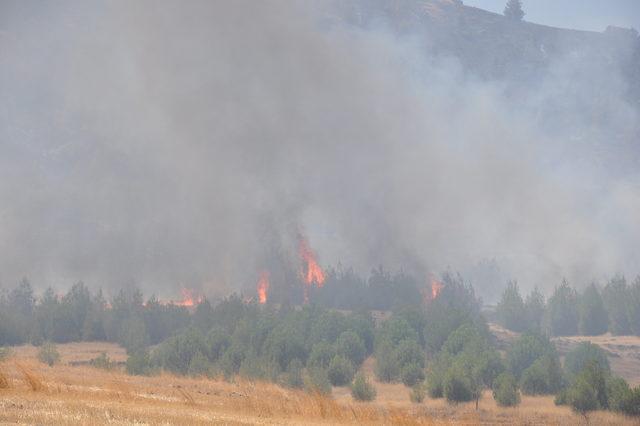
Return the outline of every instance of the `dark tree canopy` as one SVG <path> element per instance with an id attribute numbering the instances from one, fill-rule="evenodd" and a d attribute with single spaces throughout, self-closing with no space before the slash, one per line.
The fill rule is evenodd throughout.
<path id="1" fill-rule="evenodd" d="M 522 20 L 525 14 L 524 10 L 523 12 L 522 1 L 520 0 L 509 0 L 506 5 L 504 10 L 504 14 L 507 18 L 518 21 Z"/>

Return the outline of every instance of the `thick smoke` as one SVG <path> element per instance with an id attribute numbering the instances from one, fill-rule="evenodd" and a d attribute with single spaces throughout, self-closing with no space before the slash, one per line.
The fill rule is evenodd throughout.
<path id="1" fill-rule="evenodd" d="M 254 286 L 260 270 L 273 264 L 296 263 L 297 235 L 306 233 L 324 265 L 341 261 L 365 271 L 379 264 L 425 274 L 450 268 L 462 270 L 472 282 L 486 264 L 499 266 L 498 281 L 516 277 L 526 286 L 552 287 L 565 275 L 578 286 L 619 272 L 637 274 L 640 200 L 636 146 L 616 144 L 609 135 L 638 134 L 638 112 L 624 100 L 625 85 L 595 69 L 576 74 L 572 58 L 560 62 L 531 87 L 513 91 L 500 82 L 483 82 L 464 70 L 455 59 L 429 55 L 414 38 L 395 36 L 383 28 L 354 28 L 313 2 L 235 0 L 175 2 L 2 2 L 0 17 L 0 280 L 7 287 L 26 274 L 37 286 L 65 286 L 80 278 L 90 285 L 115 288 L 135 282 L 147 291 L 170 293 L 180 284 L 218 294 Z M 596 112 L 608 114 L 606 119 L 595 123 L 589 105 L 595 80 L 607 97 Z M 480 284 L 500 288 L 505 281 L 491 282 L 493 275 Z"/>

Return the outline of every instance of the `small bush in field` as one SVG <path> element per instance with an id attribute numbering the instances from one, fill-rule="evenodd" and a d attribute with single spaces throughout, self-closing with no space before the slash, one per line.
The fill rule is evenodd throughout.
<path id="1" fill-rule="evenodd" d="M 520 396 L 515 376 L 509 373 L 501 373 L 495 380 L 493 384 L 493 396 L 498 405 L 503 406 L 517 406 L 520 402 Z"/>
<path id="2" fill-rule="evenodd" d="M 98 368 L 106 370 L 110 370 L 114 368 L 115 368 L 115 363 L 109 359 L 106 353 L 107 352 L 102 352 L 98 357 L 94 358 L 90 361 L 90 365 L 96 368 Z"/>
<path id="3" fill-rule="evenodd" d="M 0 362 L 10 357 L 12 353 L 11 349 L 9 348 L 4 347 L 0 347 Z"/>
<path id="4" fill-rule="evenodd" d="M 426 392 L 424 386 L 420 384 L 413 386 L 410 393 L 410 400 L 414 403 L 421 403 L 425 400 Z"/>
<path id="5" fill-rule="evenodd" d="M 425 380 L 425 376 L 424 369 L 420 367 L 420 365 L 412 363 L 405 366 L 401 371 L 402 382 L 408 387 L 413 387 L 417 385 Z"/>
<path id="6" fill-rule="evenodd" d="M 337 355 L 331 360 L 328 371 L 328 376 L 330 381 L 332 385 L 337 386 L 344 386 L 348 384 L 353 380 L 354 374 L 354 368 L 350 360 L 340 355 Z"/>
<path id="7" fill-rule="evenodd" d="M 38 352 L 38 360 L 50 366 L 52 366 L 59 361 L 60 356 L 54 343 L 46 342 L 40 348 Z"/>
<path id="8" fill-rule="evenodd" d="M 324 395 L 330 395 L 332 387 L 326 370 L 321 368 L 311 368 L 308 372 L 308 374 L 304 381 L 304 387 L 308 392 L 317 393 Z"/>
<path id="9" fill-rule="evenodd" d="M 133 375 L 151 375 L 152 369 L 149 354 L 145 351 L 137 351 L 128 357 L 126 363 L 126 370 L 128 374 Z"/>
<path id="10" fill-rule="evenodd" d="M 303 377 L 303 366 L 302 362 L 298 358 L 294 358 L 289 364 L 287 371 L 285 375 L 285 386 L 292 388 L 301 388 L 304 386 Z"/>
<path id="11" fill-rule="evenodd" d="M 351 387 L 351 393 L 353 398 L 358 401 L 370 401 L 374 400 L 376 396 L 376 392 L 374 387 L 367 381 L 365 377 L 362 373 L 358 373 L 355 378 L 353 383 Z"/>

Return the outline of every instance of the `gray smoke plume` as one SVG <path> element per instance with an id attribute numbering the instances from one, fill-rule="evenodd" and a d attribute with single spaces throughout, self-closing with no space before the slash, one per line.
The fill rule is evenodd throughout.
<path id="1" fill-rule="evenodd" d="M 586 60 L 577 54 L 564 56 L 529 85 L 522 81 L 516 89 L 500 81 L 477 78 L 454 57 L 431 53 L 417 37 L 395 34 L 384 24 L 353 26 L 327 3 L 279 1 L 191 1 L 38 2 L 4 1 L 0 7 L 0 278 L 7 287 L 26 274 L 37 286 L 66 286 L 80 278 L 93 287 L 115 288 L 134 282 L 147 291 L 170 294 L 179 286 L 199 288 L 211 295 L 254 286 L 260 270 L 274 263 L 295 265 L 298 234 L 305 234 L 324 265 L 341 261 L 365 272 L 378 264 L 409 269 L 424 275 L 450 268 L 461 270 L 473 282 L 475 276 L 488 294 L 509 278 L 548 289 L 565 276 L 578 285 L 617 273 L 637 274 L 640 200 L 638 168 L 638 111 L 625 97 L 625 81 L 610 69 L 582 68 Z M 500 271 L 486 277 L 487 263 Z"/>

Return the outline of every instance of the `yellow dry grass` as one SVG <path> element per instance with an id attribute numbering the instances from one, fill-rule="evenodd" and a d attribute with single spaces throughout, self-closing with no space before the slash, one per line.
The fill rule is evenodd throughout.
<path id="1" fill-rule="evenodd" d="M 72 351 L 80 347 L 58 346 L 63 359 L 60 365 L 49 367 L 35 360 L 35 351 L 27 347 L 16 349 L 14 359 L 0 365 L 10 387 L 0 390 L 0 423 L 53 424 L 58 425 L 81 424 L 190 424 L 377 424 L 400 425 L 473 424 L 558 424 L 585 424 L 585 419 L 574 414 L 565 407 L 556 407 L 551 398 L 525 398 L 518 408 L 507 409 L 496 406 L 488 392 L 480 401 L 480 410 L 476 411 L 473 404 L 448 405 L 442 400 L 427 400 L 422 404 L 411 404 L 407 389 L 401 385 L 376 383 L 379 398 L 373 403 L 353 403 L 347 388 L 335 388 L 333 399 L 282 388 L 270 383 L 255 383 L 239 379 L 232 383 L 222 381 L 181 377 L 165 374 L 153 377 L 138 377 L 128 376 L 119 371 L 106 371 L 83 365 L 70 366 L 68 360 L 81 361 L 80 356 Z M 590 424 L 634 424 L 631 420 L 609 413 L 591 414 Z M 34 393 L 33 377 L 41 384 Z M 89 357 L 93 357 L 92 351 L 80 348 Z M 365 372 L 370 371 L 372 361 L 367 361 Z"/>

